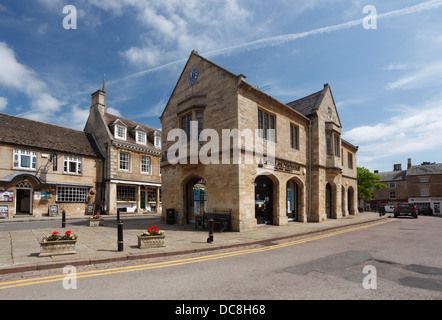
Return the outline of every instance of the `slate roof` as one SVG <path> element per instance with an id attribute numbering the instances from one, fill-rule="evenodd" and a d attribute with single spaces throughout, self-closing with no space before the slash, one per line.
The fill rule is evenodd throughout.
<path id="1" fill-rule="evenodd" d="M 403 171 L 397 171 L 385 172 L 375 173 L 380 177 L 380 181 L 405 181 L 407 176 L 407 170 L 401 170 Z"/>
<path id="2" fill-rule="evenodd" d="M 140 127 L 146 131 L 147 137 L 146 145 L 144 146 L 151 148 L 158 149 L 160 148 L 155 148 L 154 141 L 154 136 L 155 132 L 159 133 L 161 138 L 161 130 L 158 130 L 127 119 L 114 115 L 108 113 L 104 113 L 104 119 L 109 129 L 112 134 L 112 139 L 114 139 L 114 132 L 113 128 L 110 126 L 117 120 L 119 120 L 127 126 L 127 133 L 126 138 L 127 136 L 126 142 L 137 145 L 138 146 L 142 146 L 139 144 L 137 144 L 134 130 L 137 126 Z M 122 140 L 115 139 L 115 140 L 120 141 Z"/>
<path id="3" fill-rule="evenodd" d="M 308 116 L 315 112 L 318 109 L 324 93 L 325 87 L 324 89 L 303 98 L 294 101 L 286 104 L 289 106 L 300 113 L 305 116 Z"/>
<path id="4" fill-rule="evenodd" d="M 421 165 L 413 166 L 407 170 L 407 175 L 411 176 L 418 175 L 425 175 L 438 174 L 442 174 L 442 163 L 438 163 L 440 164 L 435 164 Z"/>
<path id="5" fill-rule="evenodd" d="M 0 113 L 0 143 L 6 143 L 24 147 L 38 148 L 71 154 L 94 157 L 103 157 L 92 135 L 81 131 L 23 118 Z"/>

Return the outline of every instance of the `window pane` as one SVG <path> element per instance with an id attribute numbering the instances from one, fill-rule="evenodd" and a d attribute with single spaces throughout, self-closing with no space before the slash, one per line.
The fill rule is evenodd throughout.
<path id="1" fill-rule="evenodd" d="M 28 156 L 21 155 L 21 167 L 26 168 L 30 168 L 30 157 Z"/>

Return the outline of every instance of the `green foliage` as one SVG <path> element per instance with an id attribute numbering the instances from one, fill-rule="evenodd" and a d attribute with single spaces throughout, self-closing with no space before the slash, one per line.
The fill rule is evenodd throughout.
<path id="1" fill-rule="evenodd" d="M 379 190 L 383 188 L 387 188 L 386 185 L 379 182 L 380 178 L 379 176 L 371 172 L 367 169 L 363 167 L 357 167 L 358 192 L 358 199 L 364 199 L 367 201 L 371 201 L 372 198 L 373 188 L 375 188 Z"/>

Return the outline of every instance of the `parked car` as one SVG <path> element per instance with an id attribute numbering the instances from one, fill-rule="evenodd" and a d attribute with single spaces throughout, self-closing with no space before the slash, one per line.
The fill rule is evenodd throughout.
<path id="1" fill-rule="evenodd" d="M 384 208 L 385 212 L 392 213 L 394 212 L 395 208 L 395 206 L 393 205 L 385 205 Z"/>
<path id="2" fill-rule="evenodd" d="M 430 207 L 426 206 L 418 206 L 418 214 L 420 215 L 424 214 L 422 215 L 433 215 L 433 211 Z"/>
<path id="3" fill-rule="evenodd" d="M 413 216 L 413 217 L 417 219 L 418 217 L 418 211 L 416 207 L 413 203 L 401 203 L 403 204 L 397 204 L 394 210 L 394 217 L 396 218 L 401 215 Z"/>

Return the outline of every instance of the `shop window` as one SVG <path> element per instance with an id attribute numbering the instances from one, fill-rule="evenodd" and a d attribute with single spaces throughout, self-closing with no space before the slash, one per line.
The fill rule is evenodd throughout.
<path id="1" fill-rule="evenodd" d="M 73 174 L 81 174 L 82 172 L 82 161 L 80 158 L 72 157 L 64 157 L 64 167 L 63 171 L 64 173 Z"/>
<path id="2" fill-rule="evenodd" d="M 147 198 L 148 202 L 156 202 L 157 194 L 156 189 L 152 188 L 148 188 L 150 189 L 147 189 Z"/>
<path id="3" fill-rule="evenodd" d="M 37 162 L 37 152 L 36 152 L 25 150 L 14 149 L 13 158 L 13 168 L 20 169 L 25 169 L 36 170 Z"/>
<path id="4" fill-rule="evenodd" d="M 81 187 L 57 187 L 57 202 L 87 202 L 88 200 L 88 195 L 87 188 Z"/>
<path id="5" fill-rule="evenodd" d="M 119 166 L 120 170 L 130 171 L 130 154 L 126 152 L 120 152 L 120 162 Z"/>
<path id="6" fill-rule="evenodd" d="M 129 186 L 117 185 L 117 201 L 136 201 L 136 187 L 132 186 Z"/>
<path id="7" fill-rule="evenodd" d="M 149 156 L 142 156 L 141 167 L 141 172 L 144 173 L 150 173 L 151 159 Z"/>

